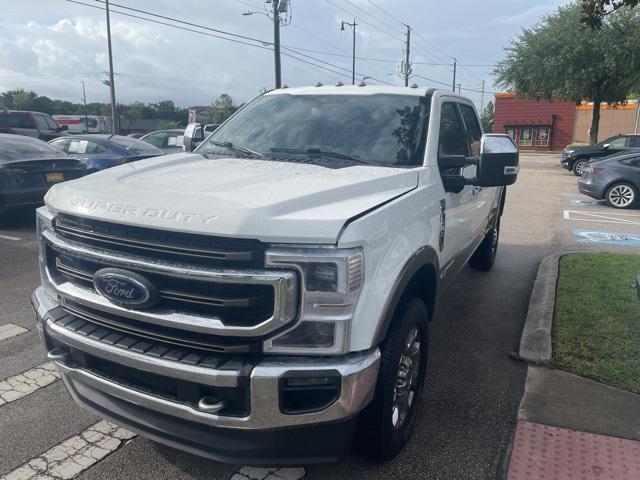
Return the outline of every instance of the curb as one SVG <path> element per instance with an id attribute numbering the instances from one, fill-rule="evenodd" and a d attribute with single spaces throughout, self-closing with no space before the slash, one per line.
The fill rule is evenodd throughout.
<path id="1" fill-rule="evenodd" d="M 519 353 L 520 359 L 533 363 L 542 364 L 550 363 L 552 356 L 552 342 L 551 337 L 555 307 L 556 291 L 560 257 L 584 252 L 578 251 L 572 251 L 550 255 L 544 258 L 540 264 L 530 299 L 527 315 L 520 342 Z"/>

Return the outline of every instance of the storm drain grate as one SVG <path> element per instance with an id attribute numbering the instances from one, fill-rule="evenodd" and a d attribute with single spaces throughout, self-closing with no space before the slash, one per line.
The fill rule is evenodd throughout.
<path id="1" fill-rule="evenodd" d="M 509 470 L 508 480 L 640 480 L 640 442 L 537 424 L 519 420 L 517 428 Z"/>

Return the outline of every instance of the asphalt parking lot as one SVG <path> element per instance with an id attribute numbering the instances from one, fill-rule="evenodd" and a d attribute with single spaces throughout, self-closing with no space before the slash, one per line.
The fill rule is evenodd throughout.
<path id="1" fill-rule="evenodd" d="M 441 301 L 438 313 L 431 326 L 429 371 L 416 429 L 408 446 L 395 461 L 382 465 L 354 453 L 337 465 L 307 468 L 306 479 L 426 478 L 431 479 L 494 479 L 500 472 L 513 434 L 527 367 L 511 359 L 510 352 L 516 351 L 539 261 L 550 253 L 585 249 L 640 252 L 640 210 L 618 211 L 577 193 L 576 177 L 559 167 L 558 155 L 521 155 L 521 174 L 517 184 L 509 188 L 497 263 L 492 272 L 483 273 L 465 269 Z M 198 458 L 113 429 L 101 431 L 100 419 L 82 410 L 71 401 L 59 379 L 42 365 L 47 361 L 34 328 L 29 297 L 38 282 L 37 257 L 33 212 L 23 212 L 0 218 L 0 391 L 8 386 L 19 392 L 0 402 L 0 479 L 35 478 L 39 463 L 61 460 L 61 469 L 53 478 L 72 478 L 90 464 L 78 477 L 88 479 L 119 478 L 230 479 L 239 469 Z M 84 438 L 86 445 L 78 449 L 80 455 L 66 463 L 50 451 L 65 442 L 64 452 Z M 274 471 L 271 478 L 301 478 L 305 471 Z M 235 478 L 264 478 L 268 472 L 245 471 Z M 100 438 L 100 444 L 88 440 L 89 434 Z"/>

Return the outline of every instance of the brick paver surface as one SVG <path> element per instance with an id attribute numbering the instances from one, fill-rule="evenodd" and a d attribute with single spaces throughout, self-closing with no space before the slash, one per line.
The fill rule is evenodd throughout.
<path id="1" fill-rule="evenodd" d="M 640 480 L 640 442 L 571 430 L 523 421 L 519 421 L 517 427 L 509 471 L 508 480 Z"/>

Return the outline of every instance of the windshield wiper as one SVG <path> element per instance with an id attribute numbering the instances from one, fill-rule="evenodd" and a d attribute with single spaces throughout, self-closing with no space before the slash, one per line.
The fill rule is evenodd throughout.
<path id="1" fill-rule="evenodd" d="M 270 148 L 270 153 L 297 154 L 305 154 L 310 157 L 326 157 L 350 161 L 365 165 L 370 165 L 356 156 L 354 156 L 333 151 L 316 148 L 299 149 L 291 148 Z"/>
<path id="2" fill-rule="evenodd" d="M 212 144 L 219 147 L 225 148 L 232 151 L 240 153 L 248 154 L 253 156 L 262 157 L 264 155 L 243 145 L 239 144 L 234 144 L 227 141 L 221 142 L 210 140 L 208 143 Z"/>

